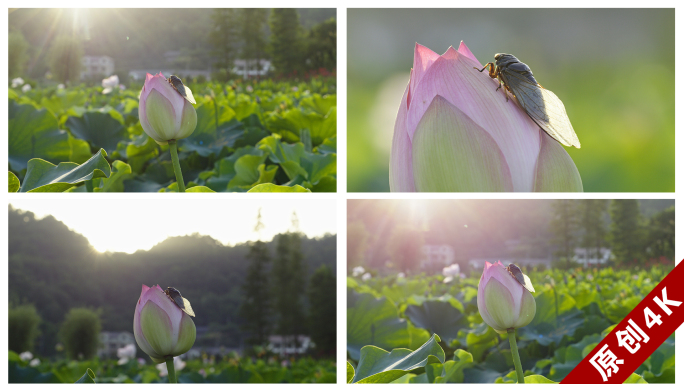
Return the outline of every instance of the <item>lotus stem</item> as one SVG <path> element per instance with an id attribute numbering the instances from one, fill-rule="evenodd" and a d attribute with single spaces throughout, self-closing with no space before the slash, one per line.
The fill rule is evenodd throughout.
<path id="1" fill-rule="evenodd" d="M 176 178 L 179 192 L 185 192 L 185 185 L 183 179 L 182 172 L 180 166 L 177 150 L 177 144 L 176 140 L 169 140 L 168 142 L 173 164 L 174 171 Z"/>
<path id="2" fill-rule="evenodd" d="M 511 347 L 511 352 L 513 359 L 517 376 L 517 383 L 523 383 L 525 382 L 522 368 L 519 355 L 516 341 L 515 336 L 515 328 L 511 328 L 507 330 L 509 342 Z"/>
<path id="3" fill-rule="evenodd" d="M 168 373 L 168 377 L 169 383 L 177 383 L 176 372 L 175 374 L 174 357 L 172 356 L 166 356 L 165 359 Z"/>

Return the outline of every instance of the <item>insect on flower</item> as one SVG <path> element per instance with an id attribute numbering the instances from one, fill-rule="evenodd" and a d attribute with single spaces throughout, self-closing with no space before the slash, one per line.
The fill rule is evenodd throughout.
<path id="1" fill-rule="evenodd" d="M 195 317 L 195 314 L 188 300 L 184 298 L 178 290 L 172 287 L 168 287 L 164 292 L 178 307 L 190 316 Z"/>
<path id="2" fill-rule="evenodd" d="M 168 79 L 168 81 L 175 90 L 182 96 L 192 104 L 196 104 L 194 97 L 191 90 L 186 86 L 183 83 L 180 78 L 172 74 Z"/>
<path id="3" fill-rule="evenodd" d="M 508 267 L 506 267 L 507 271 L 526 289 L 531 292 L 536 292 L 528 276 L 522 273 L 521 269 L 517 266 L 511 262 Z"/>
<path id="4" fill-rule="evenodd" d="M 553 138 L 565 146 L 574 146 L 580 149 L 580 142 L 570 122 L 562 102 L 553 92 L 545 89 L 536 81 L 529 66 L 521 62 L 514 55 L 503 53 L 498 53 L 494 56 L 495 63 L 489 62 L 481 69 L 475 68 L 482 72 L 488 68 L 489 76 L 500 81 L 498 89 L 504 86 L 506 91 L 510 92 L 515 98 L 523 109 L 535 123 Z M 507 102 L 509 96 L 506 94 Z"/>

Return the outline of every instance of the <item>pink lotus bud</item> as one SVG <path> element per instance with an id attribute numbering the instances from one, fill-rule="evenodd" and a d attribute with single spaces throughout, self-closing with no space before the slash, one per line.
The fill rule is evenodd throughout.
<path id="1" fill-rule="evenodd" d="M 177 356 L 186 352 L 193 346 L 196 336 L 196 327 L 190 316 L 181 310 L 164 292 L 159 286 L 148 287 L 143 284 L 141 295 L 135 308 L 134 321 L 134 336 L 139 347 L 156 363 L 165 362 L 165 356 Z"/>
<path id="2" fill-rule="evenodd" d="M 397 116 L 390 160 L 390 189 L 394 192 L 424 192 L 429 191 L 462 192 L 514 191 L 519 192 L 544 191 L 582 191 L 582 182 L 576 166 L 564 148 L 541 129 L 512 98 L 507 102 L 503 90 L 496 91 L 497 81 L 475 69 L 484 67 L 462 42 L 457 50 L 451 46 L 442 56 L 416 43 L 413 68 Z"/>
<path id="3" fill-rule="evenodd" d="M 536 302 L 531 293 L 499 262 L 492 264 L 486 261 L 483 273 L 479 282 L 477 298 L 478 309 L 482 319 L 498 333 L 506 333 L 508 329 L 524 327 L 532 321 L 536 312 Z"/>
<path id="4" fill-rule="evenodd" d="M 148 73 L 140 95 L 139 110 L 139 120 L 145 132 L 153 139 L 160 144 L 164 144 L 171 140 L 177 140 L 185 138 L 191 135 L 197 126 L 197 114 L 191 103 L 178 93 L 161 73 L 154 76 Z"/>

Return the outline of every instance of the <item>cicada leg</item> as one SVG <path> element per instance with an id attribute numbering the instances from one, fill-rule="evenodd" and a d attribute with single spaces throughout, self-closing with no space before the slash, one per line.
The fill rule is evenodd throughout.
<path id="1" fill-rule="evenodd" d="M 482 72 L 486 69 L 488 69 L 488 75 L 492 78 L 496 78 L 498 75 L 498 68 L 495 67 L 494 63 L 490 62 L 489 62 L 481 69 L 476 68 L 478 67 L 472 67 L 479 70 L 478 71 Z"/>
<path id="2" fill-rule="evenodd" d="M 504 82 L 503 77 L 499 74 L 498 78 L 499 82 L 499 87 L 495 90 L 498 91 L 503 85 L 504 90 L 505 91 L 503 91 L 506 98 L 507 103 L 511 97 L 510 98 L 508 94 L 510 93 L 512 94 L 511 90 L 508 85 Z"/>

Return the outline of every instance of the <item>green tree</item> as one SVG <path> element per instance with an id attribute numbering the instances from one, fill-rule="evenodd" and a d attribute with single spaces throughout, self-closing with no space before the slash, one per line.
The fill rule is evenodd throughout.
<path id="1" fill-rule="evenodd" d="M 671 258 L 674 258 L 675 242 L 675 210 L 673 206 L 656 214 L 649 220 L 647 240 L 647 246 L 650 256 L 657 257 L 663 256 Z"/>
<path id="2" fill-rule="evenodd" d="M 553 237 L 551 242 L 559 248 L 555 253 L 559 262 L 558 264 L 567 268 L 572 257 L 578 241 L 578 232 L 580 215 L 579 214 L 579 205 L 577 200 L 571 200 L 566 199 L 562 200 L 555 200 L 552 204 L 553 213 L 550 225 L 550 229 Z"/>
<path id="3" fill-rule="evenodd" d="M 307 53 L 308 67 L 312 69 L 324 68 L 332 71 L 336 68 L 336 48 L 337 44 L 336 37 L 336 18 L 331 18 L 312 27 L 308 34 L 307 41 Z"/>
<path id="4" fill-rule="evenodd" d="M 100 314 L 96 311 L 85 308 L 72 308 L 67 314 L 60 328 L 60 337 L 63 342 L 68 356 L 72 359 L 89 359 L 93 357 L 97 350 L 99 342 L 99 336 L 101 329 Z"/>
<path id="5" fill-rule="evenodd" d="M 407 274 L 412 270 L 416 268 L 420 260 L 424 257 L 422 249 L 424 242 L 423 233 L 409 226 L 403 225 L 399 225 L 394 228 L 387 245 L 387 251 L 399 270 L 403 271 Z"/>
<path id="6" fill-rule="evenodd" d="M 330 268 L 326 266 L 320 266 L 311 277 L 308 292 L 309 303 L 311 307 L 310 312 L 310 320 L 309 333 L 319 352 L 323 354 L 334 355 L 336 350 L 336 322 L 337 318 L 336 313 L 336 279 L 334 274 Z"/>
<path id="7" fill-rule="evenodd" d="M 231 8 L 219 8 L 212 11 L 211 19 L 212 21 L 212 28 L 209 36 L 209 40 L 213 48 L 211 54 L 217 61 L 213 64 L 220 75 L 220 80 L 225 81 L 229 78 L 234 65 L 234 61 L 237 55 L 237 43 L 238 33 L 237 26 L 238 10 Z"/>
<path id="8" fill-rule="evenodd" d="M 271 325 L 271 307 L 270 303 L 271 295 L 267 270 L 270 259 L 268 248 L 260 239 L 251 245 L 250 252 L 245 256 L 249 262 L 245 281 L 243 284 L 244 300 L 240 308 L 240 314 L 244 322 L 242 327 L 249 335 L 247 342 L 254 345 L 262 345 L 267 342 Z M 255 232 L 259 233 L 263 228 L 263 224 L 261 220 L 261 210 L 259 210 Z"/>
<path id="9" fill-rule="evenodd" d="M 642 226 L 642 218 L 639 209 L 639 204 L 637 200 L 633 199 L 617 199 L 612 201 L 610 211 L 612 221 L 610 233 L 610 239 L 612 247 L 612 251 L 619 260 L 623 262 L 630 262 L 639 261 L 644 259 L 644 230 Z"/>
<path id="10" fill-rule="evenodd" d="M 79 80 L 81 71 L 81 64 L 84 53 L 81 41 L 74 37 L 63 35 L 55 38 L 51 45 L 48 55 L 49 59 L 50 71 L 55 79 L 63 83 L 75 82 Z"/>
<path id="11" fill-rule="evenodd" d="M 10 31 L 8 38 L 8 63 L 9 79 L 15 78 L 20 76 L 23 74 L 28 58 L 27 52 L 29 45 L 20 31 Z"/>
<path id="12" fill-rule="evenodd" d="M 580 225 L 582 229 L 582 237 L 581 244 L 586 249 L 587 257 L 600 257 L 600 249 L 605 246 L 607 231 L 606 224 L 607 200 L 601 199 L 584 199 L 579 201 L 581 217 Z"/>
<path id="13" fill-rule="evenodd" d="M 33 350 L 35 338 L 40 334 L 39 327 L 41 319 L 34 305 L 30 304 L 26 304 L 13 308 L 10 305 L 8 323 L 9 327 L 8 336 L 8 345 L 9 349 L 18 353 Z"/>
<path id="14" fill-rule="evenodd" d="M 306 268 L 303 262 L 303 254 L 301 250 L 301 233 L 299 233 L 297 215 L 293 213 L 293 231 L 279 235 L 277 240 L 276 253 L 273 266 L 275 306 L 278 317 L 278 333 L 286 338 L 291 337 L 296 345 L 296 335 L 304 331 L 305 321 L 302 297 L 306 290 Z"/>
<path id="15" fill-rule="evenodd" d="M 275 72 L 281 75 L 291 75 L 297 70 L 301 69 L 304 63 L 302 52 L 301 26 L 299 20 L 299 16 L 296 9 L 290 8 L 281 8 L 272 10 L 269 21 L 271 33 L 270 38 L 270 51 L 271 59 Z"/>
<path id="16" fill-rule="evenodd" d="M 248 71 L 253 69 L 260 70 L 260 60 L 265 57 L 266 52 L 266 26 L 268 14 L 268 10 L 263 8 L 249 8 L 241 10 L 240 25 L 240 38 L 243 45 L 242 52 L 242 56 L 246 63 L 246 70 Z"/>
<path id="17" fill-rule="evenodd" d="M 368 244 L 369 235 L 364 223 L 360 220 L 358 220 L 348 224 L 347 231 L 347 265 L 348 269 L 364 264 L 364 257 Z"/>

